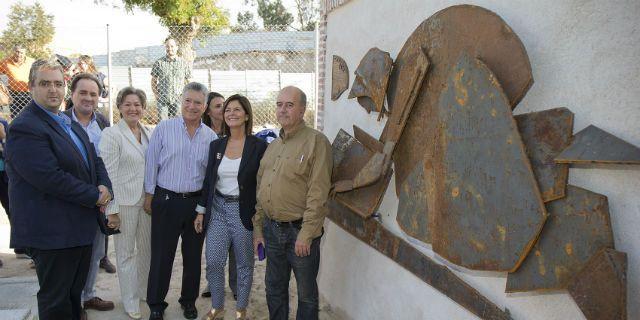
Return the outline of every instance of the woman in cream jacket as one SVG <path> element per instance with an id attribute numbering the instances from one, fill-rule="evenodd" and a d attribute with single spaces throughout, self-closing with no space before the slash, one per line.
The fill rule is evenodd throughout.
<path id="1" fill-rule="evenodd" d="M 140 306 L 140 300 L 146 296 L 146 291 L 150 260 L 150 250 L 151 218 L 143 209 L 144 197 L 143 187 L 145 166 L 145 155 L 151 133 L 147 128 L 140 124 L 146 105 L 146 95 L 142 90 L 130 87 L 126 87 L 118 93 L 116 104 L 122 119 L 115 125 L 103 131 L 99 149 L 106 168 L 113 185 L 114 199 L 107 208 L 106 214 L 110 225 L 120 229 L 121 233 L 114 236 L 115 247 L 122 301 L 125 311 L 130 318 L 141 319 Z"/>

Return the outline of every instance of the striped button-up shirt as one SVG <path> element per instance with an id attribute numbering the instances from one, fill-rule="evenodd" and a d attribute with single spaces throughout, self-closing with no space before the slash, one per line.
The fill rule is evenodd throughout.
<path id="1" fill-rule="evenodd" d="M 149 142 L 146 157 L 144 187 L 146 193 L 153 194 L 156 186 L 178 193 L 194 192 L 200 190 L 205 176 L 210 142 L 217 139 L 217 135 L 208 127 L 201 123 L 193 137 L 189 136 L 186 125 L 182 117 L 162 121 L 155 129 Z"/>

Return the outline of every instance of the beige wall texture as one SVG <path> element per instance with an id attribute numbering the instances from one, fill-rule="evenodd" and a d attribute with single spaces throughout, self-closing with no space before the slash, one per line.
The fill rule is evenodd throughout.
<path id="1" fill-rule="evenodd" d="M 567 106 L 575 115 L 574 133 L 593 124 L 635 145 L 640 146 L 640 11 L 640 1 L 550 0 L 527 1 L 523 0 L 497 1 L 469 1 L 495 12 L 519 35 L 529 54 L 535 81 L 533 87 L 515 110 L 516 114 Z M 346 319 L 472 319 L 476 317 L 384 256 L 347 233 L 331 222 L 327 222 L 322 248 L 320 291 L 337 313 Z M 420 23 L 439 10 L 458 3 L 453 1 L 393 0 L 352 0 L 328 13 L 327 19 L 326 62 L 335 54 L 344 58 L 350 68 L 351 78 L 360 60 L 370 48 L 376 47 L 389 52 L 394 59 L 407 38 Z M 604 169 L 570 169 L 570 183 L 608 196 L 616 248 L 628 254 L 628 319 L 640 319 L 640 306 L 637 302 L 640 289 L 640 166 L 615 166 Z M 408 239 L 429 256 L 450 267 L 462 278 L 499 306 L 508 308 L 514 319 L 585 319 L 568 294 L 505 294 L 506 273 L 478 273 L 460 269 L 435 256 L 427 245 Z M 324 132 L 332 142 L 340 128 L 351 132 L 353 123 L 377 137 L 385 124 L 376 120 L 377 114 L 368 114 L 353 100 L 347 100 L 347 91 L 336 101 L 331 101 L 329 89 L 324 91 Z M 379 210 L 386 228 L 404 237 L 395 220 L 397 202 L 393 178 Z M 331 88 L 331 62 L 325 65 L 324 88 Z"/>

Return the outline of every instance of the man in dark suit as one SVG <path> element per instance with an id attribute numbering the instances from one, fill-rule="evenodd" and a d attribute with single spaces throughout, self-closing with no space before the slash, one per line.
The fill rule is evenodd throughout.
<path id="1" fill-rule="evenodd" d="M 29 76 L 29 85 L 33 100 L 11 124 L 6 145 L 6 160 L 9 185 L 10 210 L 12 214 L 11 247 L 24 247 L 34 260 L 40 288 L 37 295 L 39 319 L 81 319 L 81 309 L 80 296 L 87 277 L 92 245 L 98 225 L 99 206 L 106 206 L 111 199 L 111 185 L 105 168 L 84 130 L 60 111 L 66 88 L 62 68 L 57 62 L 34 63 Z"/>

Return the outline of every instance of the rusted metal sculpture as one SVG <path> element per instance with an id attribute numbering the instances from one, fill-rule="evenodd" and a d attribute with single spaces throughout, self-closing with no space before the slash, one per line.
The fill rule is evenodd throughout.
<path id="1" fill-rule="evenodd" d="M 616 164 L 640 164 L 640 148 L 633 145 L 595 126 L 591 125 L 574 135 L 570 146 L 562 151 L 554 160 L 559 163 L 593 163 Z"/>
<path id="2" fill-rule="evenodd" d="M 377 155 L 382 155 L 368 148 L 359 141 L 341 129 L 332 143 L 333 159 L 334 165 L 332 175 L 332 181 L 337 181 L 335 188 L 341 188 L 341 183 L 345 183 L 350 185 L 357 184 L 362 186 L 349 192 L 337 193 L 334 199 L 352 210 L 363 218 L 367 218 L 371 216 L 379 206 L 386 191 L 391 176 L 392 170 L 388 170 L 385 176 L 369 184 L 365 183 L 372 177 L 371 171 L 379 172 L 383 158 L 378 161 L 370 161 Z M 369 138 L 362 140 L 372 142 Z M 354 131 L 359 130 L 354 125 Z M 359 134 L 365 134 L 362 130 Z"/>
<path id="3" fill-rule="evenodd" d="M 424 182 L 425 184 L 425 166 L 424 161 L 416 164 L 412 171 L 401 187 L 398 196 L 399 201 L 396 219 L 399 225 L 404 232 L 410 236 L 419 240 L 425 243 L 431 243 L 431 235 L 427 217 L 427 203 Z"/>
<path id="4" fill-rule="evenodd" d="M 334 186 L 333 191 L 342 195 L 339 199 L 346 197 L 365 205 L 370 204 L 369 197 L 356 196 L 353 194 L 363 194 L 361 191 L 349 194 L 360 188 L 366 187 L 378 182 L 390 171 L 392 161 L 391 156 L 413 106 L 424 78 L 429 68 L 429 62 L 422 47 L 413 47 L 408 56 L 397 62 L 391 77 L 394 88 L 390 105 L 396 106 L 385 126 L 385 131 L 389 132 L 382 141 L 374 138 L 358 127 L 354 126 L 354 137 L 371 151 L 375 152 L 368 161 L 352 179 L 340 174 L 334 174 Z M 357 212 L 365 217 L 371 216 L 378 207 L 367 207 L 367 212 Z M 372 189 L 383 193 L 369 196 L 380 200 L 387 188 L 377 188 Z"/>
<path id="5" fill-rule="evenodd" d="M 427 174 L 427 196 L 435 201 L 429 201 L 430 232 L 434 251 L 454 263 L 475 270 L 508 271 L 516 270 L 535 242 L 547 216 L 530 164 L 525 152 L 511 109 L 499 83 L 484 63 L 463 53 L 451 71 L 449 78 L 441 92 L 437 110 L 439 126 L 438 145 L 431 160 L 432 175 Z"/>
<path id="6" fill-rule="evenodd" d="M 349 72 L 348 67 L 344 59 L 337 55 L 333 55 L 332 72 L 332 84 L 331 99 L 334 101 L 338 99 L 344 91 L 348 88 L 349 82 Z"/>
<path id="7" fill-rule="evenodd" d="M 566 197 L 558 200 L 547 203 L 550 215 L 538 241 L 519 269 L 513 273 L 508 274 L 506 292 L 516 292 L 544 290 L 566 289 L 570 281 L 584 266 L 590 257 L 603 248 L 614 248 L 614 242 L 606 196 L 595 193 L 584 189 L 568 185 Z"/>
<path id="8" fill-rule="evenodd" d="M 555 163 L 554 158 L 570 144 L 573 128 L 573 113 L 566 108 L 557 108 L 543 111 L 524 114 L 515 116 L 516 122 L 535 176 L 544 202 L 548 202 L 564 197 L 569 169 L 568 165 Z"/>
<path id="9" fill-rule="evenodd" d="M 482 319 L 511 319 L 508 310 L 504 311 L 472 287 L 459 278 L 446 267 L 435 262 L 420 252 L 409 243 L 389 231 L 375 219 L 363 219 L 338 202 L 330 200 L 328 205 L 329 209 L 328 218 L 346 231 L 391 259 L 429 285 L 442 293 L 463 307 Z"/>
<path id="10" fill-rule="evenodd" d="M 627 270 L 627 255 L 622 252 L 616 251 L 612 249 L 603 249 L 592 257 L 581 271 L 575 276 L 568 289 L 570 294 L 587 319 L 590 320 L 627 320 L 626 306 L 627 278 L 626 274 Z"/>
<path id="11" fill-rule="evenodd" d="M 480 7 L 469 5 L 460 5 L 446 8 L 438 12 L 420 24 L 408 39 L 395 60 L 402 60 L 414 47 L 422 47 L 427 49 L 427 55 L 432 66 L 424 81 L 412 111 L 393 155 L 396 174 L 396 187 L 400 188 L 415 165 L 424 159 L 429 159 L 428 149 L 432 149 L 436 136 L 435 108 L 442 88 L 451 69 L 462 52 L 466 51 L 470 56 L 480 58 L 492 71 L 502 86 L 510 104 L 513 108 L 524 96 L 533 82 L 530 63 L 524 47 L 520 40 L 507 24 L 495 13 Z"/>
<path id="12" fill-rule="evenodd" d="M 355 72 L 356 77 L 348 97 L 350 99 L 357 98 L 359 104 L 369 113 L 373 111 L 379 112 L 378 122 L 382 117 L 387 112 L 384 107 L 384 99 L 393 62 L 388 53 L 376 48 L 371 48 L 363 58 Z"/>

